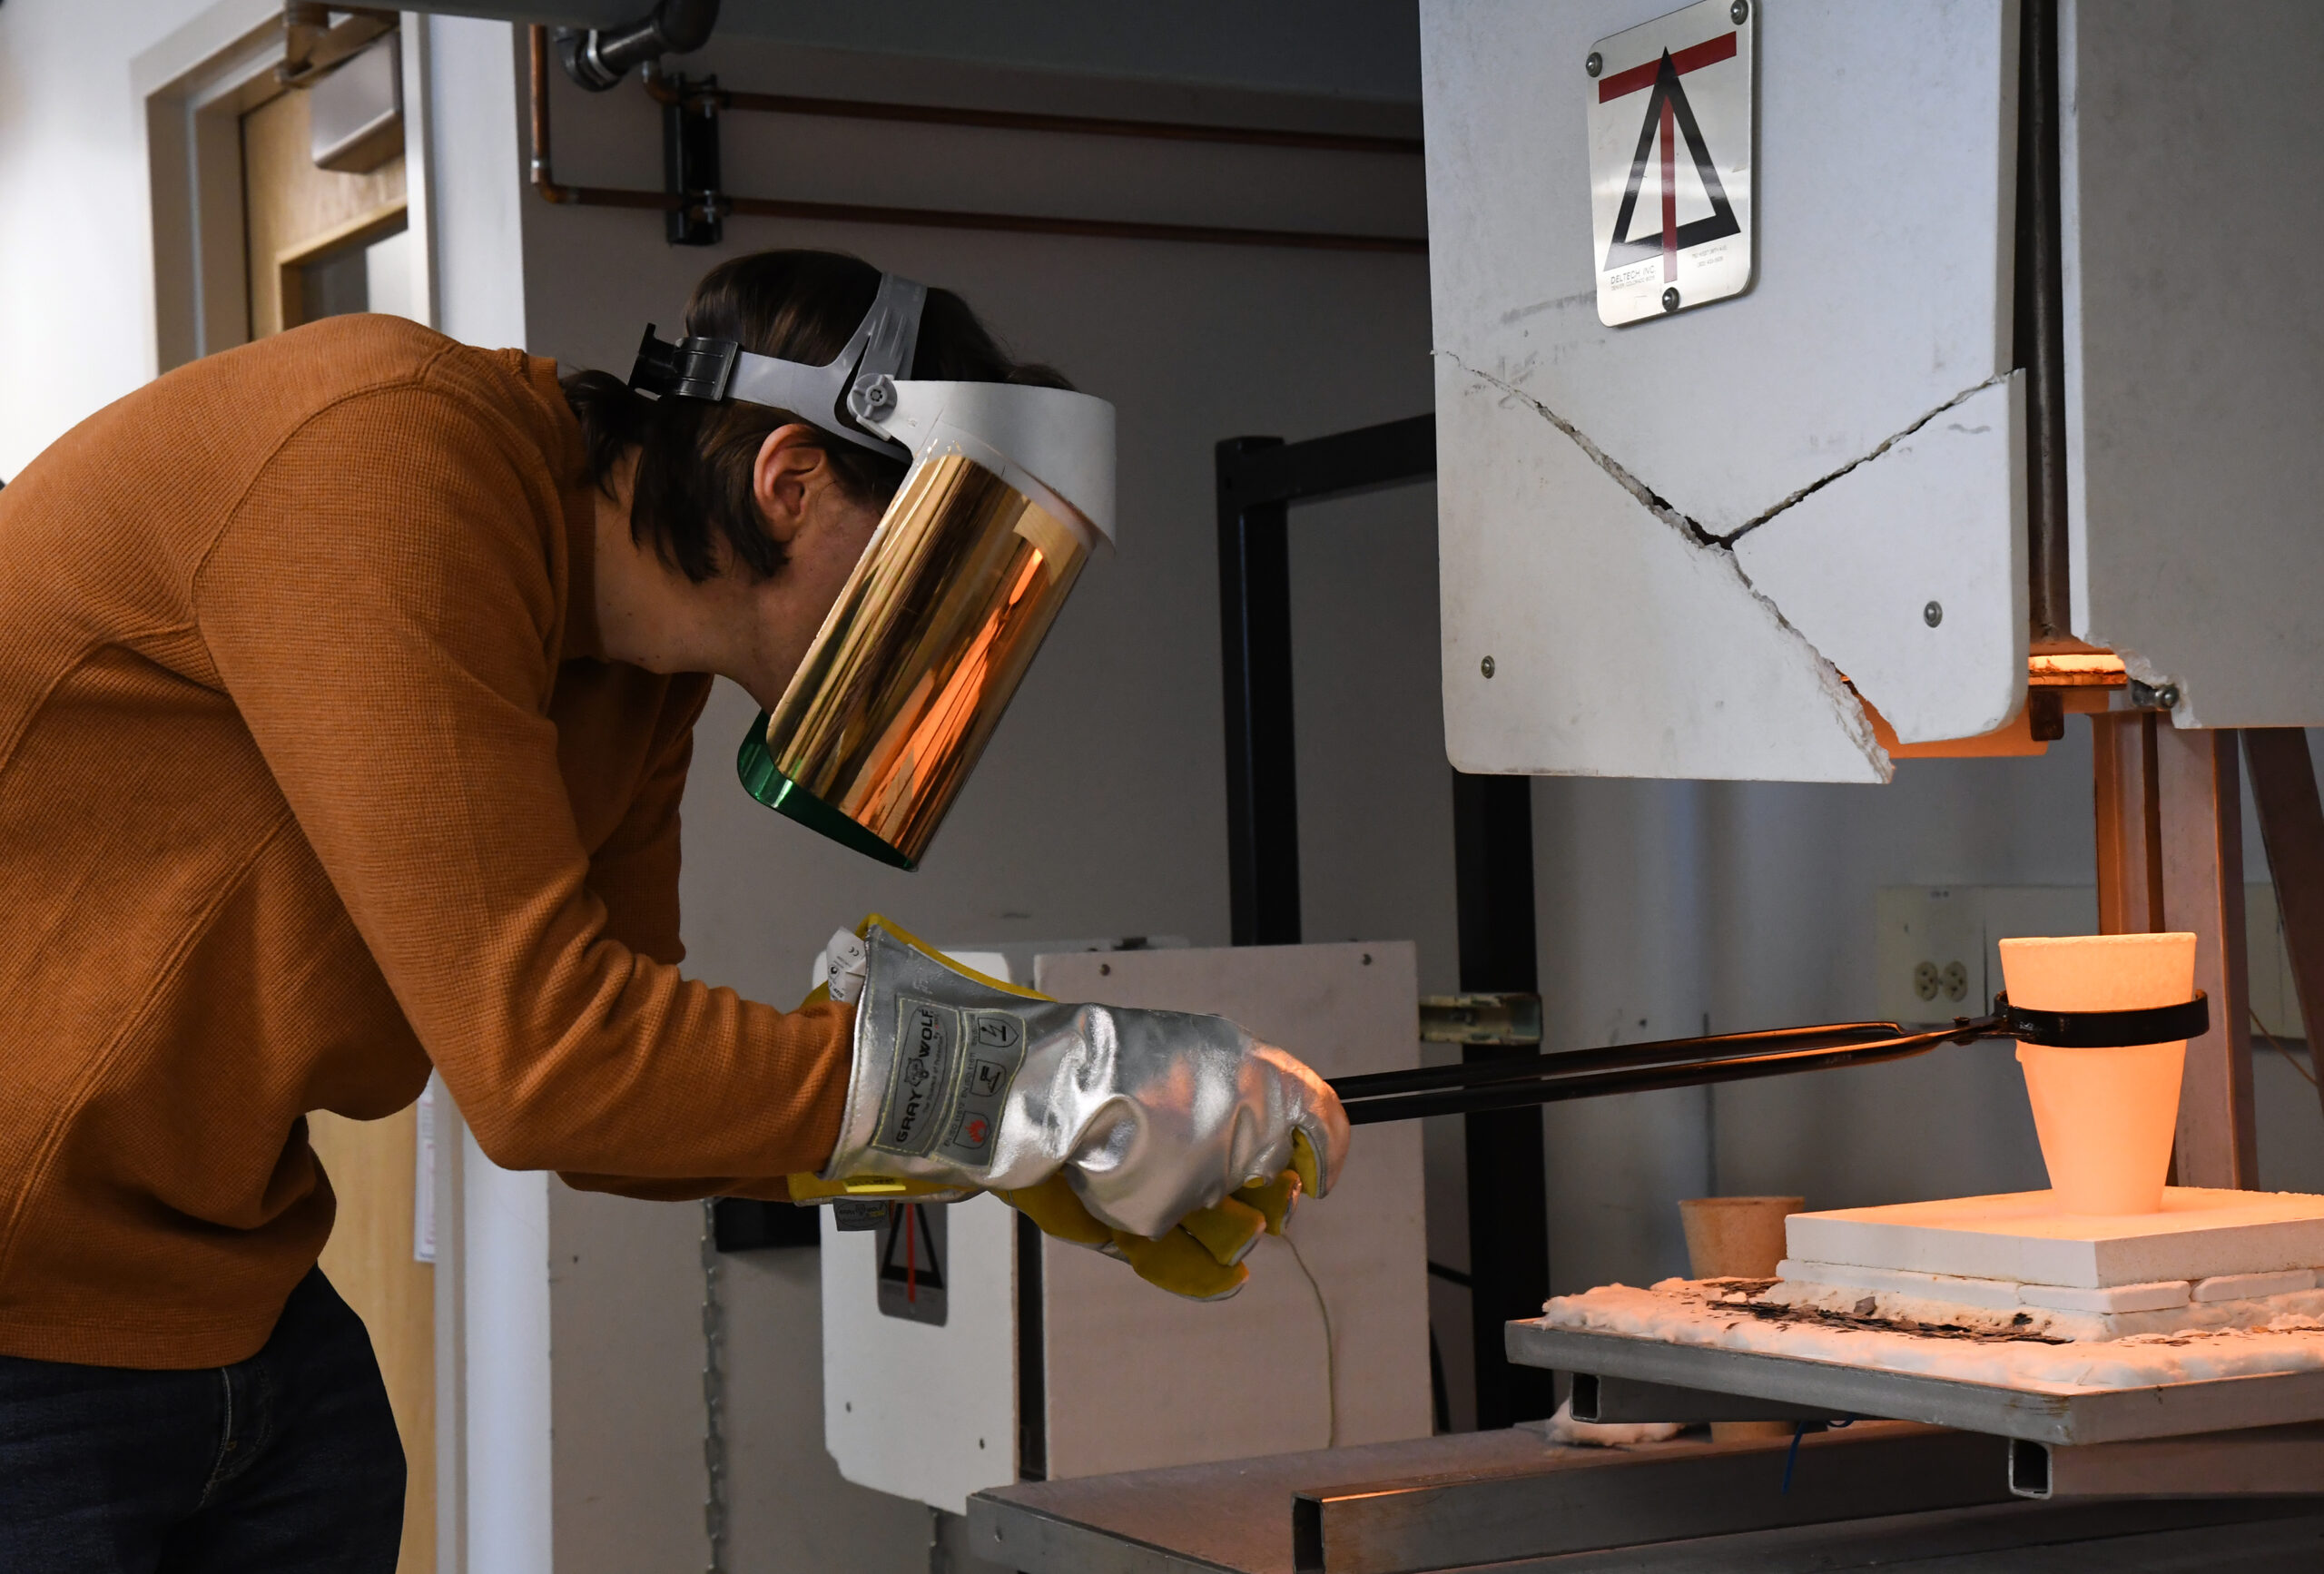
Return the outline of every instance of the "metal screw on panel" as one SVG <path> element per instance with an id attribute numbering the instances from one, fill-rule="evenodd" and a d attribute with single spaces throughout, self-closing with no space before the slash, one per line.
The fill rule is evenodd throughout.
<path id="1" fill-rule="evenodd" d="M 2156 700 L 2161 708 L 2167 710 L 2175 710 L 2181 700 L 2181 692 L 2177 684 L 2165 684 L 2155 691 Z"/>
<path id="2" fill-rule="evenodd" d="M 1748 20 L 1750 9 L 1748 0 L 1734 0 L 1729 9 L 1729 15 L 1734 24 L 1739 26 Z"/>
<path id="3" fill-rule="evenodd" d="M 1600 74 L 1602 68 L 1602 57 L 1598 52 L 1591 52 L 1585 60 L 1585 71 L 1588 75 L 1594 78 Z"/>
<path id="4" fill-rule="evenodd" d="M 1944 612 L 1941 603 L 1935 600 L 1931 600 L 1925 604 L 1923 612 L 1924 620 L 1927 626 L 1934 628 L 1938 626 L 1943 621 Z"/>
<path id="5" fill-rule="evenodd" d="M 1680 296 L 1676 287 L 1666 289 L 1661 297 L 1661 305 L 1666 313 L 1676 311 L 1680 304 Z"/>
<path id="6" fill-rule="evenodd" d="M 1480 663 L 1480 670 L 1483 677 L 1488 680 L 1493 677 L 1496 670 L 1496 664 L 1493 657 L 1487 655 Z"/>

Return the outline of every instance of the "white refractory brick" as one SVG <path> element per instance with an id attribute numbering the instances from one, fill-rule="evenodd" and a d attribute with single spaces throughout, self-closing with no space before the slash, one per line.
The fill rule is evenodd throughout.
<path id="1" fill-rule="evenodd" d="M 1934 1274 L 1907 1271 L 1787 1259 L 1778 1264 L 1778 1275 L 1786 1281 L 1838 1286 L 1986 1309 L 2007 1310 L 2018 1305 L 2017 1285 L 2012 1282 Z"/>
<path id="2" fill-rule="evenodd" d="M 2313 1270 L 2300 1269 L 2273 1273 L 2220 1275 L 2202 1279 L 2192 1286 L 2192 1300 L 2202 1303 L 2253 1299 L 2309 1290 L 2316 1286 L 2316 1275 Z"/>
<path id="3" fill-rule="evenodd" d="M 2176 1280 L 2100 1289 L 2025 1284 L 2018 1287 L 2020 1301 L 2025 1305 L 2050 1310 L 2098 1313 L 2122 1313 L 2171 1310 L 2189 1304 L 2190 1286 L 2187 1281 Z"/>
<path id="4" fill-rule="evenodd" d="M 2171 1186 L 2157 1214 L 2105 1217 L 2061 1214 L 2047 1191 L 1792 1215 L 1787 1221 L 1787 1256 L 1798 1260 L 2094 1289 L 2171 1281 L 2277 1273 L 2324 1264 L 2324 1196 Z"/>

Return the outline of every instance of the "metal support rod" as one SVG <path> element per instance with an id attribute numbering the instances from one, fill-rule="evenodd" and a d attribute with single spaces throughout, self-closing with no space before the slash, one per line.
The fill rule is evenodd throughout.
<path id="1" fill-rule="evenodd" d="M 1601 1071 L 1713 1062 L 1775 1052 L 1855 1048 L 1875 1039 L 1894 1040 L 1906 1036 L 1898 1023 L 1866 1021 L 1694 1037 L 1554 1052 L 1529 1050 L 1456 1064 L 1344 1077 L 1332 1080 L 1334 1090 L 1344 1100 L 1370 1099 L 1450 1089 L 1473 1089 L 1560 1078 Z"/>
<path id="2" fill-rule="evenodd" d="M 2324 1039 L 2324 812 L 2304 730 L 2296 728 L 2245 729 L 2242 739 L 2251 774 L 2251 787 L 2282 923 L 2299 1005 L 2312 1054 Z"/>
<path id="3" fill-rule="evenodd" d="M 1297 944 L 1301 930 L 1286 502 L 1246 497 L 1237 486 L 1238 461 L 1246 455 L 1284 447 L 1280 438 L 1247 437 L 1223 440 L 1216 448 L 1222 664 L 1226 725 L 1231 942 L 1236 945 Z"/>
<path id="4" fill-rule="evenodd" d="M 2247 979 L 2238 736 L 2232 730 L 2183 730 L 2159 725 L 2156 734 L 2164 897 L 2162 929 L 2196 934 L 2195 985 L 2213 1001 L 2210 1028 L 2188 1042 L 2174 1160 L 2178 1185 L 2251 1190 L 2258 1183 Z"/>
<path id="5" fill-rule="evenodd" d="M 2025 371 L 2028 477 L 2028 554 L 2030 635 L 2037 645 L 2072 636 L 2066 510 L 2065 429 L 2057 0 L 2022 0 L 2021 19 L 2015 276 L 2015 365 Z"/>
<path id="6" fill-rule="evenodd" d="M 1819 1045 L 1760 1053 L 1715 1053 L 1658 1066 L 1559 1075 L 1374 1098 L 1343 1095 L 1351 1126 L 1452 1114 L 1468 1114 L 1473 1123 L 1486 1111 L 1531 1117 L 1534 1107 L 1579 1099 L 1755 1079 L 1902 1059 L 1923 1054 L 1946 1042 L 1965 1042 L 1990 1034 L 1999 1023 L 1990 1018 L 1954 1028 L 1838 1046 Z"/>
<path id="7" fill-rule="evenodd" d="M 1530 1107 L 1480 1110 L 1464 1117 L 1464 1142 L 1477 1424 L 1485 1430 L 1550 1415 L 1557 1405 L 1552 1374 L 1509 1363 L 1500 1330 L 1511 1319 L 1536 1316 L 1550 1290 L 1543 1121 L 1539 1110 Z M 1460 982 L 1463 992 L 1539 992 L 1531 777 L 1474 776 L 1455 772 L 1452 780 Z M 1464 1067 L 1488 1067 L 1525 1052 L 1492 1046 L 1463 1046 Z"/>
<path id="8" fill-rule="evenodd" d="M 2018 1007 L 1997 994 L 1990 1015 L 1955 1018 L 1951 1026 L 1910 1033 L 1894 1022 L 1834 1024 L 1744 1032 L 1558 1053 L 1521 1053 L 1453 1066 L 1343 1077 L 1331 1081 L 1353 1125 L 1435 1115 L 1520 1107 L 1573 1099 L 1769 1077 L 1906 1058 L 1946 1043 L 1969 1044 L 1986 1038 L 2081 1048 L 2200 1040 L 2213 1026 L 2209 994 L 2199 989 L 2187 1002 L 2130 1010 L 2064 1011 Z"/>
<path id="9" fill-rule="evenodd" d="M 1424 237 L 1147 222 L 855 203 L 725 196 L 720 202 L 723 213 L 733 215 L 1093 238 L 1421 255 L 1428 249 Z M 665 192 L 559 183 L 555 180 L 550 152 L 547 30 L 537 25 L 531 29 L 531 183 L 544 199 L 553 203 L 670 212 L 685 208 L 692 199 Z"/>

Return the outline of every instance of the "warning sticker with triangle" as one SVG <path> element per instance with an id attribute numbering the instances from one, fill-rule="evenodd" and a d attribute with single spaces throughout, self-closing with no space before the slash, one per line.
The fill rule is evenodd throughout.
<path id="1" fill-rule="evenodd" d="M 1592 233 L 1600 320 L 1610 327 L 1669 313 L 1739 293 L 1749 285 L 1752 271 L 1751 182 L 1754 99 L 1752 0 L 1703 0 L 1679 11 L 1597 42 L 1586 61 Z"/>

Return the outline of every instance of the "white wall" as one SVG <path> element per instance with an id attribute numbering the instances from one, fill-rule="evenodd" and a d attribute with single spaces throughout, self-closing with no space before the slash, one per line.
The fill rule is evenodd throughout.
<path id="1" fill-rule="evenodd" d="M 133 84 L 133 62 L 211 7 L 207 0 L 15 0 L 0 7 L 0 478 L 12 477 L 71 425 L 148 380 L 154 373 L 154 298 L 144 103 Z"/>

